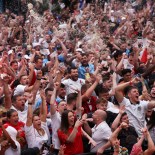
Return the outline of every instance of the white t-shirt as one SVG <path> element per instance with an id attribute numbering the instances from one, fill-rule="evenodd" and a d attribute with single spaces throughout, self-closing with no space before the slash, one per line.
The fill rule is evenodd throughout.
<path id="1" fill-rule="evenodd" d="M 146 101 L 140 101 L 140 103 L 135 105 L 131 104 L 130 100 L 124 97 L 122 102 L 121 105 L 125 105 L 125 110 L 128 116 L 130 125 L 134 127 L 140 137 L 142 133 L 141 134 L 141 129 L 145 127 L 146 125 L 145 117 L 145 113 L 147 109 L 148 105 L 148 102 Z"/>
<path id="2" fill-rule="evenodd" d="M 17 111 L 19 119 L 19 121 L 21 121 L 25 123 L 26 123 L 27 117 L 28 103 L 27 101 L 25 104 L 25 107 L 23 111 L 18 110 L 12 105 L 10 109 L 13 109 Z"/>
<path id="3" fill-rule="evenodd" d="M 119 114 L 117 113 L 119 113 L 119 109 L 111 102 L 108 101 L 107 107 L 107 111 L 111 111 L 111 112 Z"/>
<path id="4" fill-rule="evenodd" d="M 6 129 L 6 130 L 10 136 L 11 138 L 15 143 L 17 147 L 17 149 L 14 149 L 10 147 L 6 150 L 4 155 L 20 155 L 21 150 L 19 142 L 17 140 L 17 133 L 18 133 L 16 129 L 10 126 L 9 125 Z"/>
<path id="5" fill-rule="evenodd" d="M 68 79 L 61 82 L 65 85 L 66 89 L 66 91 L 67 95 L 71 93 L 75 93 L 77 89 L 78 90 L 81 90 L 82 85 L 86 84 L 85 83 L 85 80 L 80 78 L 79 77 L 77 81 L 72 81 L 74 80 Z"/>
<path id="6" fill-rule="evenodd" d="M 97 144 L 95 147 L 91 145 L 91 152 L 97 152 L 98 149 L 108 142 L 109 139 L 112 133 L 110 128 L 106 122 L 105 121 L 101 122 L 96 128 L 96 124 L 92 129 L 92 138 Z"/>
<path id="7" fill-rule="evenodd" d="M 81 62 L 79 61 L 76 60 L 78 59 L 74 59 L 72 62 L 75 67 L 77 67 L 81 66 Z"/>
<path id="8" fill-rule="evenodd" d="M 15 89 L 14 91 L 14 95 L 16 95 L 23 94 L 25 89 L 27 85 L 23 85 L 19 84 Z"/>
<path id="9" fill-rule="evenodd" d="M 51 115 L 51 120 L 52 134 L 52 142 L 55 149 L 60 149 L 60 143 L 57 133 L 57 131 L 60 127 L 61 121 L 61 117 L 60 113 L 56 111 L 54 115 Z"/>
<path id="10" fill-rule="evenodd" d="M 30 127 L 29 127 L 25 125 L 25 134 L 28 145 L 28 148 L 39 147 L 37 148 L 41 149 L 43 144 L 47 142 L 48 142 L 49 137 L 48 136 L 48 132 L 47 134 L 48 129 L 46 124 L 45 122 L 41 122 L 41 126 L 43 129 L 45 133 L 42 137 L 33 126 L 32 124 Z"/>

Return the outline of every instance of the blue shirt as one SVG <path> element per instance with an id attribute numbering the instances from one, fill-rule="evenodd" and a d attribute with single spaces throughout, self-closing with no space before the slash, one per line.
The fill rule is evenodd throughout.
<path id="1" fill-rule="evenodd" d="M 89 73 L 93 74 L 94 72 L 94 65 L 92 64 L 88 64 L 88 66 L 84 67 L 85 66 L 80 66 L 78 69 L 78 74 L 79 76 L 77 77 L 84 79 L 85 79 L 86 68 L 87 69 L 89 70 Z"/>
<path id="2" fill-rule="evenodd" d="M 35 106 L 35 109 L 39 108 L 42 102 L 41 98 L 40 100 L 38 100 Z M 50 111 L 50 104 L 47 103 L 46 106 L 47 106 L 48 114 Z"/>
<path id="3" fill-rule="evenodd" d="M 59 55 L 58 56 L 58 60 L 61 62 L 65 62 L 65 57 L 61 54 Z"/>

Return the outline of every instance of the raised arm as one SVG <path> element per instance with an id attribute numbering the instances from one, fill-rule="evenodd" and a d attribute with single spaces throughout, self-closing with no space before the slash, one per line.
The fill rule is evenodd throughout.
<path id="1" fill-rule="evenodd" d="M 5 108 L 9 110 L 11 108 L 12 104 L 11 98 L 11 94 L 9 90 L 9 85 L 8 84 L 10 79 L 9 76 L 6 76 L 2 79 L 1 79 L 3 83 L 4 90 L 4 94 L 5 96 L 4 95 L 5 102 L 4 107 L 5 105 Z"/>
<path id="2" fill-rule="evenodd" d="M 121 117 L 125 110 L 125 106 L 121 106 L 119 112 L 119 113 L 113 122 L 111 126 L 112 131 L 115 131 L 117 128 L 119 126 Z"/>
<path id="3" fill-rule="evenodd" d="M 9 66 L 5 63 L 2 64 L 2 65 L 7 71 L 7 72 L 11 77 L 16 78 L 16 76 L 12 70 L 11 70 L 10 66 Z"/>
<path id="4" fill-rule="evenodd" d="M 83 123 L 83 127 L 87 134 L 90 136 L 92 135 L 92 131 L 87 121 L 87 114 L 85 114 L 81 117 L 83 118 L 81 119 Z"/>
<path id="5" fill-rule="evenodd" d="M 116 68 L 116 72 L 119 74 L 122 69 L 123 65 L 124 57 L 125 59 L 125 54 L 123 52 L 123 55 L 121 59 Z"/>
<path id="6" fill-rule="evenodd" d="M 151 137 L 149 132 L 148 131 L 147 129 L 146 131 L 146 137 L 148 142 L 148 146 L 147 150 L 144 151 L 144 155 L 150 155 L 154 153 L 155 151 L 155 146 L 153 141 Z"/>
<path id="7" fill-rule="evenodd" d="M 20 77 L 23 73 L 23 71 L 24 73 L 26 69 L 26 65 L 24 59 L 22 59 L 21 62 L 21 68 L 16 78 L 19 79 Z"/>
<path id="8" fill-rule="evenodd" d="M 59 42 L 61 46 L 64 53 L 65 58 L 66 57 L 68 53 L 67 49 L 63 42 L 59 39 L 57 39 Z"/>
<path id="9" fill-rule="evenodd" d="M 68 142 L 72 143 L 73 141 L 74 143 L 74 140 L 78 131 L 78 127 L 82 125 L 82 122 L 78 119 L 75 124 L 73 129 L 70 135 L 68 136 L 67 141 Z"/>
<path id="10" fill-rule="evenodd" d="M 28 106 L 27 117 L 26 126 L 29 127 L 32 125 L 33 113 L 32 107 L 34 99 L 33 95 L 31 94 L 28 99 Z"/>
<path id="11" fill-rule="evenodd" d="M 59 83 L 58 82 L 54 84 L 54 88 L 50 101 L 50 111 L 51 115 L 54 115 L 56 111 L 55 101 L 56 97 L 56 94 L 59 87 Z"/>
<path id="12" fill-rule="evenodd" d="M 80 119 L 82 115 L 81 111 L 82 105 L 81 92 L 80 90 L 78 93 L 78 94 L 76 102 L 76 114 L 80 116 L 79 117 Z"/>
<path id="13" fill-rule="evenodd" d="M 122 129 L 123 128 L 129 127 L 127 126 L 129 125 L 124 122 L 122 122 L 120 126 L 116 128 L 116 129 L 112 134 L 110 138 L 111 143 L 112 142 L 117 139 L 119 133 Z"/>
<path id="14" fill-rule="evenodd" d="M 40 81 L 42 77 L 42 71 L 38 71 L 37 73 L 37 77 L 35 82 L 33 86 L 28 86 L 23 90 L 27 92 L 33 91 L 31 92 L 36 93 L 37 93 L 38 88 L 39 90 L 40 85 Z"/>
<path id="15" fill-rule="evenodd" d="M 112 81 L 113 83 L 111 91 L 109 93 L 110 96 L 114 96 L 115 94 L 115 89 L 117 85 L 116 78 L 117 76 L 115 72 L 114 72 L 112 76 Z"/>
<path id="16" fill-rule="evenodd" d="M 92 94 L 94 90 L 98 84 L 99 82 L 102 78 L 102 76 L 101 75 L 97 75 L 95 82 L 89 87 L 91 88 L 88 88 L 86 92 L 82 95 L 82 100 L 86 98 L 89 98 Z"/>
<path id="17" fill-rule="evenodd" d="M 135 83 L 139 81 L 139 79 L 137 78 L 132 79 L 130 82 L 128 82 L 118 85 L 115 89 L 115 96 L 119 104 L 120 103 L 122 102 L 124 97 L 123 92 L 124 88 L 128 87 L 126 86 L 130 86 L 130 85 Z"/>
<path id="18" fill-rule="evenodd" d="M 45 93 L 42 89 L 40 92 L 41 100 L 42 98 L 42 103 L 40 107 L 40 118 L 42 122 L 46 122 L 47 113 L 46 100 Z"/>

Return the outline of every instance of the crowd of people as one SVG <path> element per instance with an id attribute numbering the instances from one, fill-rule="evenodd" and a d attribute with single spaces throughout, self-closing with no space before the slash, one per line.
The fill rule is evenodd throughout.
<path id="1" fill-rule="evenodd" d="M 151 155 L 155 154 L 155 65 L 155 0 L 10 0 L 0 0 L 0 155 L 75 155 Z"/>

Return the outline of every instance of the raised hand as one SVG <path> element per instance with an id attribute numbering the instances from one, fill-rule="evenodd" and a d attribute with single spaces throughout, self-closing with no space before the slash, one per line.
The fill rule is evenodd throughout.
<path id="1" fill-rule="evenodd" d="M 83 124 L 81 120 L 77 119 L 77 120 L 74 127 L 77 128 L 80 126 L 82 126 L 82 124 Z"/>
<path id="2" fill-rule="evenodd" d="M 96 77 L 96 81 L 99 82 L 100 82 L 101 79 L 102 81 L 102 75 L 100 74 L 99 73 Z"/>
<path id="3" fill-rule="evenodd" d="M 125 105 L 121 106 L 120 105 L 119 113 L 122 115 L 125 111 Z"/>
<path id="4" fill-rule="evenodd" d="M 40 95 L 42 99 L 46 99 L 45 92 L 44 90 L 40 90 Z"/>
<path id="5" fill-rule="evenodd" d="M 4 73 L 5 74 L 1 74 L 0 81 L 4 82 L 8 84 L 11 78 L 9 75 Z"/>
<path id="6" fill-rule="evenodd" d="M 120 126 L 122 128 L 127 128 L 128 126 L 128 124 L 124 122 L 122 122 Z"/>
<path id="7" fill-rule="evenodd" d="M 64 155 L 64 151 L 66 147 L 65 145 L 61 145 L 59 151 L 58 155 Z"/>
<path id="8" fill-rule="evenodd" d="M 32 103 L 31 104 L 33 103 L 33 95 L 31 93 L 28 98 L 28 103 Z"/>
<path id="9" fill-rule="evenodd" d="M 54 87 L 57 91 L 58 90 L 60 85 L 57 81 L 55 84 L 54 82 Z"/>
<path id="10" fill-rule="evenodd" d="M 41 80 L 40 79 L 42 78 L 42 71 L 40 69 L 37 73 L 37 79 Z"/>

